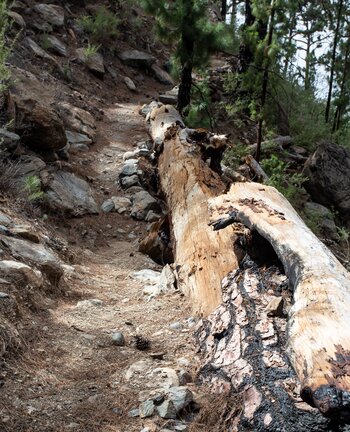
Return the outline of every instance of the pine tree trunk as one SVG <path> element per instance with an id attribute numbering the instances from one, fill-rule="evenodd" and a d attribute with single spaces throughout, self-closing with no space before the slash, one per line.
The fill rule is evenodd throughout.
<path id="1" fill-rule="evenodd" d="M 221 15 L 222 19 L 225 23 L 226 20 L 227 8 L 227 0 L 221 0 Z"/>
<path id="2" fill-rule="evenodd" d="M 331 63 L 330 75 L 329 82 L 329 87 L 326 106 L 325 115 L 325 122 L 328 123 L 329 119 L 333 87 L 334 76 L 336 59 L 336 54 L 339 36 L 340 25 L 342 13 L 343 0 L 340 0 L 338 8 L 337 17 L 337 21 L 333 44 Z"/>
<path id="3" fill-rule="evenodd" d="M 239 51 L 239 56 L 238 73 L 243 74 L 247 71 L 253 60 L 254 55 L 248 41 L 243 40 L 240 46 Z M 245 0 L 245 17 L 244 28 L 243 32 L 252 25 L 254 24 L 255 18 L 252 12 L 252 6 L 250 0 Z"/>
<path id="4" fill-rule="evenodd" d="M 189 60 L 183 67 L 181 73 L 179 89 L 178 95 L 178 99 L 177 108 L 180 113 L 182 113 L 184 108 L 190 104 L 191 97 L 192 75 L 192 64 Z"/>
<path id="5" fill-rule="evenodd" d="M 258 163 L 260 160 L 261 147 L 262 139 L 262 131 L 263 121 L 262 114 L 266 102 L 267 90 L 269 75 L 269 62 L 268 51 L 272 43 L 273 34 L 274 30 L 274 19 L 275 13 L 274 0 L 271 0 L 271 12 L 269 26 L 269 31 L 268 36 L 267 45 L 265 49 L 266 53 L 263 66 L 264 68 L 263 73 L 262 88 L 261 95 L 260 118 L 258 124 L 257 144 L 256 155 L 255 159 Z"/>
<path id="6" fill-rule="evenodd" d="M 344 64 L 339 94 L 339 103 L 336 109 L 333 124 L 333 132 L 339 130 L 344 109 L 344 104 L 342 101 L 346 88 L 346 84 L 348 77 L 350 66 L 349 62 L 350 48 L 350 25 L 347 32 L 347 40 L 345 52 Z"/>

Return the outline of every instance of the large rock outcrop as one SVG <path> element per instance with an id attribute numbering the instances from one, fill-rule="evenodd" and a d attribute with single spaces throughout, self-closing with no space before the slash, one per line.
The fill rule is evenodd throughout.
<path id="1" fill-rule="evenodd" d="M 303 173 L 308 179 L 304 186 L 315 201 L 329 207 L 333 206 L 344 217 L 350 217 L 350 151 L 343 147 L 338 145 L 324 142 L 317 149 L 311 157 L 306 161 Z"/>
<path id="2" fill-rule="evenodd" d="M 16 133 L 21 136 L 22 140 L 29 146 L 35 150 L 44 151 L 54 151 L 59 150 L 65 147 L 67 142 L 63 122 L 58 113 L 51 105 L 51 99 L 41 82 L 31 73 L 18 68 L 13 68 L 12 72 L 14 83 L 10 89 L 7 100 L 7 106 L 9 118 L 13 121 L 13 126 Z"/>

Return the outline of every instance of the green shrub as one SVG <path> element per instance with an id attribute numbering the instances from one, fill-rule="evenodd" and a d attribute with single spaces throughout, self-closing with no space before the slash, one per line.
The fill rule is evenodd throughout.
<path id="1" fill-rule="evenodd" d="M 269 180 L 265 183 L 274 187 L 282 193 L 294 206 L 299 207 L 306 193 L 305 189 L 301 186 L 308 179 L 300 173 L 288 173 L 288 164 L 284 162 L 274 155 L 271 156 L 271 157 L 262 161 L 261 166 L 269 177 Z"/>
<path id="2" fill-rule="evenodd" d="M 223 163 L 227 166 L 235 170 L 236 169 L 242 164 L 242 159 L 246 157 L 250 152 L 249 147 L 246 145 L 242 144 L 238 144 L 233 147 L 226 150 L 223 156 Z"/>
<path id="3" fill-rule="evenodd" d="M 39 201 L 44 197 L 44 193 L 41 189 L 41 183 L 39 177 L 35 175 L 30 175 L 26 177 L 25 178 L 23 184 L 23 191 L 26 195 L 27 199 L 31 202 L 35 202 Z"/>
<path id="4" fill-rule="evenodd" d="M 191 102 L 187 110 L 186 117 L 186 122 L 187 126 L 194 128 L 200 127 L 207 128 L 213 128 L 213 124 L 214 120 L 213 118 L 210 94 L 209 81 L 208 75 L 203 75 L 205 76 L 196 81 L 198 82 L 193 83 L 191 90 Z"/>
<path id="5" fill-rule="evenodd" d="M 102 43 L 106 42 L 109 38 L 118 36 L 119 32 L 118 27 L 120 24 L 120 20 L 117 16 L 110 11 L 104 6 L 100 6 L 96 12 L 93 16 L 84 16 L 78 19 L 77 22 L 78 26 L 83 29 L 86 33 L 90 35 L 92 41 L 96 43 Z"/>
<path id="6" fill-rule="evenodd" d="M 96 45 L 88 43 L 89 44 L 85 47 L 84 48 L 84 54 L 87 59 L 88 59 L 92 56 L 97 53 L 100 48 L 100 45 Z"/>

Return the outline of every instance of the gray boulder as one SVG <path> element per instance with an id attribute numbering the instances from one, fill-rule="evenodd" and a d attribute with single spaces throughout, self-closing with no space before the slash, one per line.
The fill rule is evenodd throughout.
<path id="1" fill-rule="evenodd" d="M 137 89 L 135 84 L 132 80 L 132 79 L 128 77 L 124 77 L 124 82 L 128 89 L 133 92 L 137 92 Z"/>
<path id="2" fill-rule="evenodd" d="M 21 93 L 10 92 L 15 105 L 15 130 L 22 138 L 26 144 L 36 150 L 45 151 L 54 151 L 59 150 L 65 147 L 67 143 L 63 123 L 57 112 L 47 105 L 41 104 L 39 100 L 27 99 L 22 97 Z"/>
<path id="3" fill-rule="evenodd" d="M 43 245 L 30 242 L 25 240 L 2 236 L 0 234 L 0 242 L 9 248 L 11 255 L 18 259 L 20 259 L 30 263 L 39 268 L 48 278 L 52 283 L 57 283 L 64 274 L 64 270 L 61 262 L 52 252 L 47 250 Z"/>
<path id="4" fill-rule="evenodd" d="M 25 30 L 26 24 L 22 16 L 18 13 L 14 11 L 10 11 L 9 10 L 8 15 L 13 21 L 17 26 Z"/>
<path id="5" fill-rule="evenodd" d="M 333 206 L 339 211 L 341 215 L 349 220 L 350 212 L 350 151 L 343 147 L 335 144 L 327 143 L 322 143 L 311 157 L 306 162 L 304 168 L 303 173 L 308 179 L 304 186 L 315 201 L 328 207 Z"/>
<path id="6" fill-rule="evenodd" d="M 8 131 L 5 129 L 0 129 L 0 150 L 4 149 L 10 151 L 14 150 L 17 146 L 20 140 L 20 136 L 19 135 L 12 132 Z"/>
<path id="7" fill-rule="evenodd" d="M 150 67 L 153 72 L 156 79 L 161 83 L 165 85 L 174 85 L 174 82 L 170 75 L 164 70 L 159 67 L 158 65 L 154 64 Z"/>
<path id="8" fill-rule="evenodd" d="M 45 22 L 57 27 L 62 27 L 64 26 L 65 14 L 64 10 L 62 7 L 54 5 L 41 3 L 43 4 L 38 4 L 33 7 L 34 11 L 38 13 L 41 19 Z"/>
<path id="9" fill-rule="evenodd" d="M 49 45 L 48 50 L 49 51 L 55 54 L 65 57 L 67 56 L 67 49 L 66 45 L 55 36 L 53 35 L 48 35 L 46 36 L 48 45 Z"/>
<path id="10" fill-rule="evenodd" d="M 107 213 L 113 211 L 115 209 L 115 205 L 112 199 L 107 199 L 109 200 L 104 201 L 102 205 L 101 206 L 101 210 L 105 213 Z"/>
<path id="11" fill-rule="evenodd" d="M 65 102 L 60 102 L 57 106 L 58 111 L 62 119 L 66 130 L 83 134 L 87 136 L 93 141 L 94 141 L 96 133 L 96 126 L 95 121 L 92 115 L 87 111 L 78 107 L 74 106 L 69 103 Z"/>
<path id="12" fill-rule="evenodd" d="M 169 388 L 166 392 L 166 398 L 172 402 L 175 408 L 177 413 L 178 413 L 188 406 L 192 401 L 193 399 L 193 395 L 191 391 L 185 386 L 179 386 L 177 387 L 173 387 Z"/>
<path id="13" fill-rule="evenodd" d="M 88 136 L 77 132 L 67 130 L 65 131 L 68 142 L 71 145 L 80 144 L 89 145 L 93 142 L 92 141 Z"/>
<path id="14" fill-rule="evenodd" d="M 38 157 L 34 156 L 26 155 L 22 155 L 19 159 L 18 163 L 16 167 L 15 178 L 23 179 L 28 176 L 33 175 L 39 175 L 47 167 L 44 161 Z"/>
<path id="15" fill-rule="evenodd" d="M 144 220 L 150 210 L 157 212 L 161 210 L 157 200 L 150 195 L 147 191 L 142 191 L 137 193 L 132 196 L 132 201 L 131 216 L 139 220 Z"/>
<path id="16" fill-rule="evenodd" d="M 16 282 L 24 282 L 30 285 L 34 288 L 41 288 L 43 285 L 43 278 L 41 272 L 33 269 L 29 266 L 20 262 L 16 261 L 8 260 L 0 261 L 0 276 L 8 278 Z"/>
<path id="17" fill-rule="evenodd" d="M 312 202 L 306 202 L 304 208 L 304 212 L 308 218 L 313 224 L 317 224 L 317 227 L 323 235 L 334 240 L 338 240 L 338 232 L 337 227 L 334 220 L 334 216 L 332 212 L 326 207 L 320 204 Z"/>
<path id="18" fill-rule="evenodd" d="M 61 171 L 54 174 L 52 179 L 49 183 L 46 193 L 48 203 L 51 209 L 61 211 L 72 216 L 80 216 L 86 214 L 98 214 L 98 207 L 94 199 L 90 188 L 87 182 L 71 173 Z"/>
<path id="19" fill-rule="evenodd" d="M 76 51 L 78 59 L 81 63 L 85 64 L 90 71 L 96 76 L 101 79 L 103 78 L 105 73 L 105 69 L 103 57 L 100 53 L 95 53 L 88 56 L 86 56 L 84 48 L 78 48 Z"/>
<path id="20" fill-rule="evenodd" d="M 132 67 L 144 69 L 148 69 L 155 63 L 156 59 L 155 57 L 147 53 L 136 50 L 130 50 L 122 52 L 119 56 L 119 57 L 124 64 Z"/>
<path id="21" fill-rule="evenodd" d="M 122 167 L 122 169 L 119 175 L 120 178 L 128 176 L 132 176 L 137 174 L 138 173 L 138 169 L 136 164 L 132 163 L 127 163 Z M 127 161 L 129 162 L 131 160 Z"/>
<path id="22" fill-rule="evenodd" d="M 128 189 L 134 186 L 140 186 L 140 183 L 138 175 L 131 175 L 133 176 L 128 176 L 120 178 L 120 182 L 121 186 L 125 189 Z"/>

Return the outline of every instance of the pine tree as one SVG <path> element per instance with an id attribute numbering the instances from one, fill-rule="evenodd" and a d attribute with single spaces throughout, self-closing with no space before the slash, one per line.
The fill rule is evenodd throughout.
<path id="1" fill-rule="evenodd" d="M 146 12 L 155 16 L 156 20 L 155 30 L 159 38 L 164 42 L 173 43 L 175 46 L 175 51 L 173 57 L 174 63 L 180 71 L 180 81 L 177 107 L 180 113 L 189 105 L 191 92 L 192 80 L 192 69 L 206 66 L 212 53 L 227 48 L 230 42 L 225 23 L 214 24 L 209 21 L 207 13 L 208 4 L 206 0 L 140 0 Z"/>

